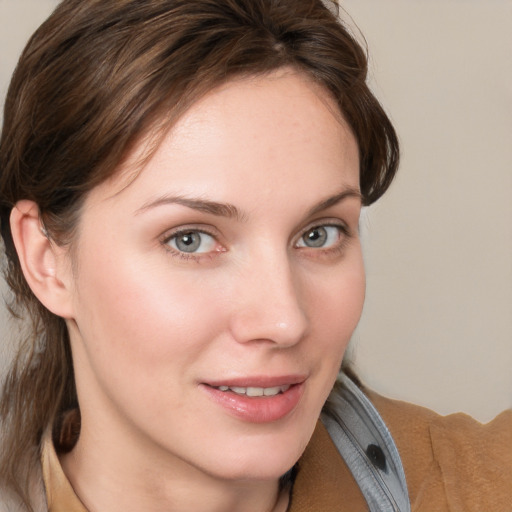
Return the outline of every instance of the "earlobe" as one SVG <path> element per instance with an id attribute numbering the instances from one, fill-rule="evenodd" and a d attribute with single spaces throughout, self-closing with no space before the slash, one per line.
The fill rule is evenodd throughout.
<path id="1" fill-rule="evenodd" d="M 43 227 L 40 218 L 38 205 L 32 201 L 22 200 L 15 205 L 11 213 L 10 221 L 12 235 L 24 276 L 33 293 L 44 306 L 55 314 L 64 318 L 72 318 L 71 292 L 70 288 L 71 280 L 71 274 L 65 249 L 52 242 Z"/>

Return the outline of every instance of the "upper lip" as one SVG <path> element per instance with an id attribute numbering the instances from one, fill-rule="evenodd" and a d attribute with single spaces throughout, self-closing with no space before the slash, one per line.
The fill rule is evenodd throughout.
<path id="1" fill-rule="evenodd" d="M 268 388 L 289 385 L 300 384 L 305 381 L 307 377 L 303 375 L 296 374 L 292 375 L 272 376 L 264 375 L 266 376 L 248 376 L 219 379 L 205 382 L 203 383 L 213 387 L 227 386 L 230 387 L 241 387 L 245 388 L 249 387 Z"/>

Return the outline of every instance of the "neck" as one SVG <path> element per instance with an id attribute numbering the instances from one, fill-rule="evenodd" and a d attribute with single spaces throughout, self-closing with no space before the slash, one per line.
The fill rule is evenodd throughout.
<path id="1" fill-rule="evenodd" d="M 176 460 L 163 462 L 152 456 L 151 450 L 145 447 L 140 457 L 134 456 L 133 450 L 124 450 L 125 444 L 102 434 L 100 438 L 88 435 L 88 431 L 82 424 L 82 431 L 78 443 L 71 452 L 61 457 L 62 467 L 74 490 L 89 512 L 139 512 L 143 510 L 149 512 L 188 512 L 192 510 L 196 512 L 285 512 L 288 506 L 289 488 L 281 489 L 277 480 L 242 480 L 222 479 L 205 473 L 181 460 Z"/>

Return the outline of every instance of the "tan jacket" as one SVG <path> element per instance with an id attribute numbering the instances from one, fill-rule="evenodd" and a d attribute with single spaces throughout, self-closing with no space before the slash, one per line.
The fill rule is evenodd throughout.
<path id="1" fill-rule="evenodd" d="M 371 392 L 366 392 L 385 421 L 394 439 L 401 457 L 407 480 L 412 512 L 512 512 L 512 410 L 505 411 L 485 426 L 462 413 L 445 416 L 441 416 L 427 409 L 403 402 L 388 399 Z M 352 477 L 323 426 L 319 424 L 312 439 L 299 463 L 300 467 L 292 494 L 290 512 L 320 512 L 364 511 L 368 509 L 356 483 Z"/>
<path id="2" fill-rule="evenodd" d="M 463 414 L 456 414 L 443 417 L 427 409 L 403 402 L 388 399 L 368 391 L 369 397 L 379 411 L 391 431 L 401 456 L 408 484 L 412 512 L 512 512 L 512 410 L 506 411 L 490 423 L 483 425 Z M 298 465 L 298 471 L 292 493 L 289 512 L 355 512 L 368 510 L 361 492 L 322 424 L 319 422 L 312 438 Z M 51 442 L 47 440 L 43 447 L 43 473 L 50 512 L 87 512 L 74 493 L 61 468 Z"/>

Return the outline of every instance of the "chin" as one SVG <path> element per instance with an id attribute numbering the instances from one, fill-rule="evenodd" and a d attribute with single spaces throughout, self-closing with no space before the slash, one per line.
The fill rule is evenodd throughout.
<path id="1" fill-rule="evenodd" d="M 289 471 L 298 461 L 305 449 L 310 439 L 316 424 L 316 420 L 307 425 L 302 425 L 303 429 L 299 428 L 300 422 L 295 422 L 292 429 L 283 429 L 257 436 L 244 436 L 223 450 L 224 456 L 217 458 L 215 473 L 223 479 L 230 480 L 258 480 L 262 481 L 277 480 Z"/>
<path id="2" fill-rule="evenodd" d="M 274 457 L 269 458 L 267 452 L 260 452 L 257 458 L 250 461 L 240 461 L 218 468 L 213 469 L 209 474 L 222 480 L 233 482 L 256 481 L 266 482 L 264 481 L 277 481 L 291 469 L 292 469 L 300 457 L 300 454 L 296 456 Z"/>

